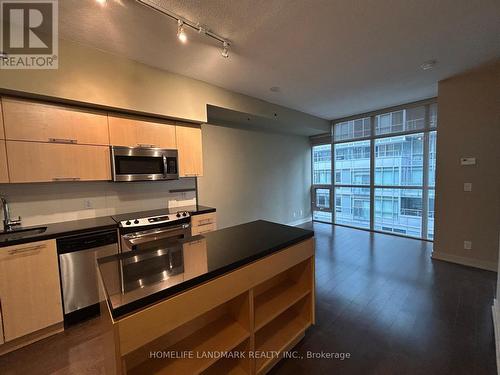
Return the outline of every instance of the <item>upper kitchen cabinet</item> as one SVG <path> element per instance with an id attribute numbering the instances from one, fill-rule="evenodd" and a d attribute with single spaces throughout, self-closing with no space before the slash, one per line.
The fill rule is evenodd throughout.
<path id="1" fill-rule="evenodd" d="M 179 155 L 179 177 L 195 177 L 203 175 L 202 139 L 201 127 L 176 126 L 176 133 L 177 147 Z"/>
<path id="2" fill-rule="evenodd" d="M 8 163 L 11 183 L 45 182 L 58 181 L 87 181 L 110 180 L 110 154 L 108 146 L 58 144 L 31 142 L 7 141 Z"/>
<path id="3" fill-rule="evenodd" d="M 109 116 L 109 127 L 110 141 L 111 145 L 133 147 L 153 147 L 169 149 L 176 149 L 175 126 L 167 123 L 147 121 L 126 117 Z"/>
<path id="4" fill-rule="evenodd" d="M 3 115 L 2 104 L 0 100 L 0 139 L 5 139 L 4 123 L 3 119 Z"/>
<path id="5" fill-rule="evenodd" d="M 0 183 L 8 183 L 9 181 L 9 177 L 7 161 L 6 147 L 6 143 L 5 140 L 0 140 Z"/>
<path id="6" fill-rule="evenodd" d="M 67 143 L 97 145 L 109 145 L 109 139 L 107 115 L 81 109 L 8 98 L 2 98 L 6 140 L 13 140 L 60 143 Z"/>

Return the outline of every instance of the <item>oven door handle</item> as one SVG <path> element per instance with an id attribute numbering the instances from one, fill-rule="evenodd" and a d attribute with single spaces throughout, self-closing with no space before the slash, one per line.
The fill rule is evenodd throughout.
<path id="1" fill-rule="evenodd" d="M 166 229 L 158 229 L 141 232 L 136 233 L 132 234 L 123 235 L 122 238 L 128 242 L 132 244 L 140 244 L 151 240 L 151 237 L 154 237 L 154 239 L 160 239 L 168 236 L 171 232 L 184 231 L 190 226 L 187 224 L 177 226 Z"/>

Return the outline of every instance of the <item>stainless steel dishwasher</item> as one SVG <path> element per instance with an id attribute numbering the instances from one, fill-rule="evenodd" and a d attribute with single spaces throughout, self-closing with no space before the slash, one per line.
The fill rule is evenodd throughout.
<path id="1" fill-rule="evenodd" d="M 65 325 L 69 325 L 99 314 L 99 305 L 101 293 L 100 293 L 97 275 L 97 265 L 96 260 L 102 257 L 113 255 L 118 253 L 117 230 L 107 230 L 64 237 L 57 239 L 57 244 L 64 311 L 64 317 Z"/>

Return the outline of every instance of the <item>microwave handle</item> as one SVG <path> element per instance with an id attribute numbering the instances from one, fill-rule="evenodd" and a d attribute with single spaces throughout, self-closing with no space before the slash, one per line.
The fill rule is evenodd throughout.
<path id="1" fill-rule="evenodd" d="M 168 173 L 168 166 L 167 159 L 166 155 L 163 155 L 163 158 L 164 172 L 165 177 Z"/>

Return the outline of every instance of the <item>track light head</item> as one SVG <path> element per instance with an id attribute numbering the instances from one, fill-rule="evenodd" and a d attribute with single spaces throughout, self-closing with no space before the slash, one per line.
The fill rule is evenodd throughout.
<path id="1" fill-rule="evenodd" d="M 229 57 L 229 45 L 228 43 L 224 41 L 223 43 L 223 47 L 221 53 L 222 57 L 227 58 Z"/>
<path id="2" fill-rule="evenodd" d="M 179 40 L 183 43 L 186 43 L 187 41 L 187 36 L 184 29 L 184 24 L 182 20 L 178 20 L 177 36 Z"/>

